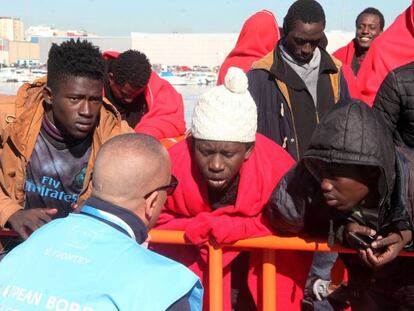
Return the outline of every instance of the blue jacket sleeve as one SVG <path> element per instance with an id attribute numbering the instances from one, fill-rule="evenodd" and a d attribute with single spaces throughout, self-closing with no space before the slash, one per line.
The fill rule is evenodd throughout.
<path id="1" fill-rule="evenodd" d="M 189 302 L 188 295 L 185 295 L 171 305 L 167 310 L 168 311 L 191 311 L 190 305 Z"/>

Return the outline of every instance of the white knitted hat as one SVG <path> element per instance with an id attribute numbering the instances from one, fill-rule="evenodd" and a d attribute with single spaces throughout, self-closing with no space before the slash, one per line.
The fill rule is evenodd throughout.
<path id="1" fill-rule="evenodd" d="M 241 68 L 234 67 L 230 67 L 225 77 L 225 81 L 224 85 L 217 86 L 209 90 L 202 95 L 195 106 L 192 121 L 192 134 L 195 138 L 208 140 L 238 142 L 254 142 L 257 129 L 257 109 L 255 103 L 248 90 L 248 82 L 247 77 Z"/>

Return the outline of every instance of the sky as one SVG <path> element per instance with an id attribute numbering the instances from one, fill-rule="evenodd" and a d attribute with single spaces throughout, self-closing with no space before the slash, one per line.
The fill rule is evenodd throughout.
<path id="1" fill-rule="evenodd" d="M 84 30 L 104 36 L 129 36 L 131 32 L 155 32 L 208 33 L 239 32 L 245 20 L 254 13 L 262 9 L 266 9 L 274 13 L 279 25 L 283 25 L 283 18 L 294 0 L 153 0 L 147 1 L 139 0 L 0 0 L 1 15 L 21 18 L 26 27 L 32 25 L 50 25 L 63 30 Z M 390 25 L 395 18 L 411 4 L 411 0 L 319 0 L 325 11 L 327 22 L 326 30 L 333 30 L 354 31 L 355 16 L 366 7 L 372 6 L 377 8 L 384 14 L 386 26 Z"/>

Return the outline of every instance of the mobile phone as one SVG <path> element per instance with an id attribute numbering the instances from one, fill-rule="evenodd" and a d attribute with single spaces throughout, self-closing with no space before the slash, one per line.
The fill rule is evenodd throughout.
<path id="1" fill-rule="evenodd" d="M 352 232 L 348 232 L 349 239 L 348 240 L 349 243 L 352 248 L 357 249 L 365 249 L 369 248 L 372 242 L 375 241 L 375 238 L 371 236 L 362 235 Z"/>

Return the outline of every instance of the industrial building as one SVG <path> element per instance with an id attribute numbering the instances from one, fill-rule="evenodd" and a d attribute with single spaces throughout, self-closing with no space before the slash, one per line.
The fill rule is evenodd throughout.
<path id="1" fill-rule="evenodd" d="M 31 42 L 23 41 L 14 41 L 6 39 L 0 39 L 0 63 L 7 65 L 15 63 L 21 63 L 24 61 L 43 64 L 47 62 L 48 53 L 52 43 L 60 43 L 71 38 L 77 38 L 89 40 L 95 45 L 99 46 L 102 51 L 112 50 L 123 51 L 130 49 L 135 49 L 145 53 L 153 64 L 189 66 L 205 66 L 212 67 L 221 65 L 225 58 L 234 46 L 238 37 L 238 33 L 199 33 L 195 34 L 181 33 L 131 33 L 131 37 L 91 37 L 87 36 L 59 37 L 54 36 L 48 37 L 31 37 Z M 338 48 L 346 44 L 354 37 L 354 33 L 348 32 L 339 32 L 334 31 L 326 33 L 328 40 L 328 51 L 333 52 Z"/>

